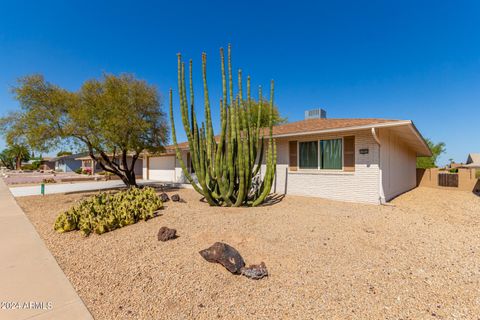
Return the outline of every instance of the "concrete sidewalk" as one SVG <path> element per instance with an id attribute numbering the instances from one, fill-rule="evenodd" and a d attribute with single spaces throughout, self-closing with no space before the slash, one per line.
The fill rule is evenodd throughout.
<path id="1" fill-rule="evenodd" d="M 0 178 L 0 319 L 93 319 L 88 310 L 32 225 L 15 201 L 4 182 Z"/>

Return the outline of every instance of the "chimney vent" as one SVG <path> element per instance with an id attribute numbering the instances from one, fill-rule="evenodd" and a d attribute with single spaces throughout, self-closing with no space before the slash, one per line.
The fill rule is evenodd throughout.
<path id="1" fill-rule="evenodd" d="M 326 112 L 324 109 L 318 108 L 317 109 L 313 109 L 305 111 L 305 120 L 312 119 L 325 119 L 326 117 Z"/>

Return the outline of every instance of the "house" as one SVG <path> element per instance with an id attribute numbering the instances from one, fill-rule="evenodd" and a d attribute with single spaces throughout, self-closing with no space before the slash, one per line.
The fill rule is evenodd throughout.
<path id="1" fill-rule="evenodd" d="M 319 197 L 345 201 L 380 204 L 416 187 L 416 157 L 432 155 L 428 146 L 411 120 L 365 119 L 328 119 L 319 111 L 320 117 L 274 126 L 273 135 L 277 143 L 277 167 L 272 192 L 283 194 Z M 144 158 L 143 179 L 179 183 L 187 183 L 182 170 L 175 156 L 175 147 L 168 146 L 165 153 L 158 155 L 148 155 Z M 179 144 L 184 162 L 191 168 L 188 143 Z M 262 165 L 261 172 L 265 172 L 265 165 Z"/>
<path id="2" fill-rule="evenodd" d="M 53 159 L 50 157 L 43 157 L 41 161 L 40 159 L 40 164 L 39 169 L 42 170 L 46 171 L 49 170 L 54 170 L 55 168 L 55 162 L 51 160 Z"/>
<path id="3" fill-rule="evenodd" d="M 76 158 L 81 157 L 86 155 L 86 153 L 77 153 L 79 154 L 65 155 L 61 156 L 51 159 L 51 161 L 55 163 L 54 168 L 55 171 L 66 172 L 73 172 L 78 169 L 81 168 L 81 161 L 76 159 Z"/>
<path id="4" fill-rule="evenodd" d="M 470 153 L 467 158 L 466 164 L 461 167 L 470 168 L 480 168 L 480 153 Z"/>
<path id="5" fill-rule="evenodd" d="M 92 159 L 89 155 L 83 155 L 85 156 L 78 157 L 75 159 L 81 161 L 81 166 L 82 170 L 86 171 L 90 171 L 92 174 L 100 172 L 104 171 L 103 170 L 97 162 Z M 135 163 L 134 170 L 135 175 L 139 177 L 142 177 L 142 167 L 143 169 L 142 157 L 139 157 L 136 161 Z M 132 156 L 128 154 L 127 159 L 127 165 L 130 166 L 132 162 Z M 121 162 L 118 160 L 117 158 L 117 162 Z M 109 157 L 112 158 L 111 154 Z"/>

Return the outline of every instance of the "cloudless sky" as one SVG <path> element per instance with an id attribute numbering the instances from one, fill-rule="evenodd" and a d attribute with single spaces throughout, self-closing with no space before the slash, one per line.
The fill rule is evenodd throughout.
<path id="1" fill-rule="evenodd" d="M 253 86 L 261 85 L 267 90 L 270 79 L 275 79 L 275 99 L 281 113 L 291 121 L 303 119 L 304 110 L 319 107 L 326 109 L 329 118 L 373 118 L 412 119 L 423 135 L 436 142 L 444 141 L 448 152 L 440 158 L 440 165 L 452 158 L 459 162 L 465 161 L 469 152 L 480 152 L 480 1 L 288 1 L 116 1 L 0 1 L 0 116 L 19 108 L 11 93 L 11 88 L 19 77 L 34 73 L 43 73 L 48 81 L 76 91 L 85 80 L 101 76 L 103 72 L 116 73 L 128 72 L 156 86 L 166 102 L 169 88 L 177 89 L 176 54 L 181 51 L 185 59 L 193 58 L 197 105 L 202 100 L 200 65 L 202 51 L 208 54 L 208 75 L 212 103 L 217 111 L 220 88 L 219 48 L 232 42 L 234 69 L 241 68 L 245 74 L 251 74 Z M 178 97 L 174 96 L 175 106 L 178 111 Z M 4 141 L 0 139 L 0 150 L 4 147 Z M 184 134 L 179 132 L 179 140 L 183 140 Z M 181 121 L 177 114 L 177 127 Z M 218 120 L 218 111 L 213 118 Z"/>

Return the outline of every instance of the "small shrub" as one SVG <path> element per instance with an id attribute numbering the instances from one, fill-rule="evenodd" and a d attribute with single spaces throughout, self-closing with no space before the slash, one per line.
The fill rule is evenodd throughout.
<path id="1" fill-rule="evenodd" d="M 102 171 L 97 173 L 99 175 L 110 176 L 114 175 L 110 172 L 106 171 Z"/>
<path id="2" fill-rule="evenodd" d="M 476 172 L 476 178 L 479 179 L 480 179 L 480 169 L 477 169 Z"/>
<path id="3" fill-rule="evenodd" d="M 84 168 L 82 172 L 84 174 L 91 175 L 92 173 L 92 169 L 88 167 L 86 168 Z"/>
<path id="4" fill-rule="evenodd" d="M 116 193 L 101 193 L 88 198 L 80 202 L 67 211 L 59 215 L 56 220 L 54 227 L 56 231 L 61 233 L 76 230 L 80 230 L 86 237 L 92 232 L 100 234 L 133 224 L 141 220 L 147 220 L 156 216 L 156 211 L 162 208 L 162 202 L 156 194 L 154 189 L 147 187 L 142 189 L 136 188 L 131 188 L 127 190 Z"/>
<path id="5" fill-rule="evenodd" d="M 21 169 L 24 170 L 28 171 L 32 170 L 32 171 L 37 169 L 37 167 L 35 165 L 31 164 L 25 164 L 21 166 Z"/>
<path id="6" fill-rule="evenodd" d="M 458 173 L 458 168 L 453 168 L 448 171 L 451 173 Z"/>
<path id="7" fill-rule="evenodd" d="M 44 178 L 42 181 L 42 183 L 47 184 L 52 183 L 56 183 L 56 180 L 52 178 Z"/>
<path id="8" fill-rule="evenodd" d="M 74 172 L 78 174 L 82 174 L 82 168 L 77 168 L 79 169 L 75 169 Z"/>

